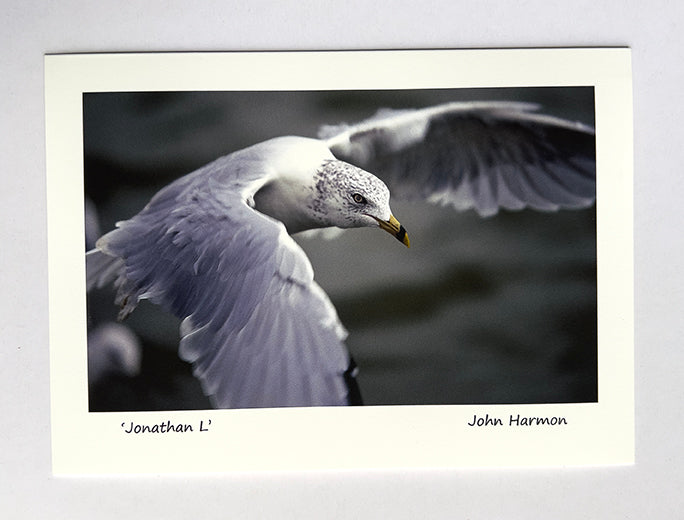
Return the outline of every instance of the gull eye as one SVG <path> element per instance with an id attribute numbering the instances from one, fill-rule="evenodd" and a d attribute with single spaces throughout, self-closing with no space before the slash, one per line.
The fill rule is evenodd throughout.
<path id="1" fill-rule="evenodd" d="M 352 197 L 355 202 L 359 204 L 366 204 L 367 202 L 366 198 L 361 195 L 357 193 L 356 193 L 352 195 Z"/>

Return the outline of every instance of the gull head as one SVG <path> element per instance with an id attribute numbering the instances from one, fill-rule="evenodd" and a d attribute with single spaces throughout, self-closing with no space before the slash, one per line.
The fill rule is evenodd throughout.
<path id="1" fill-rule="evenodd" d="M 348 228 L 363 227 L 380 227 L 409 247 L 407 232 L 392 214 L 389 203 L 390 193 L 384 182 L 367 171 L 335 158 L 323 142 L 316 139 L 296 137 L 279 137 L 255 146 L 249 153 L 260 158 L 267 164 L 270 174 L 267 181 L 258 189 L 253 198 L 255 209 L 282 222 L 290 234 L 311 229 L 330 227 Z"/>
<path id="2" fill-rule="evenodd" d="M 314 176 L 314 189 L 309 208 L 316 217 L 323 225 L 344 228 L 367 227 L 379 227 L 388 232 L 408 247 L 409 240 L 405 229 L 392 214 L 389 203 L 390 193 L 384 182 L 367 171 L 340 160 L 331 159 L 325 161 Z"/>

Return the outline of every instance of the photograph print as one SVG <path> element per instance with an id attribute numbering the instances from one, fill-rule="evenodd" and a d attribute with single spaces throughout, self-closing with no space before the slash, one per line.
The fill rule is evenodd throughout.
<path id="1" fill-rule="evenodd" d="M 338 406 L 597 403 L 596 157 L 593 86 L 421 90 L 101 92 L 83 93 L 84 192 L 88 343 L 88 399 L 90 412 Z"/>

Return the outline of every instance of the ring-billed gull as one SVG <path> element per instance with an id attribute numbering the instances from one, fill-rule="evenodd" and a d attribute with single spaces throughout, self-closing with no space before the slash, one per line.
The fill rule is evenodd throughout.
<path id="1" fill-rule="evenodd" d="M 287 137 L 273 139 L 221 158 L 162 189 L 143 211 L 101 239 L 96 250 L 88 254 L 88 285 L 103 285 L 115 278 L 122 318 L 131 311 L 140 298 L 149 298 L 182 318 L 180 356 L 193 363 L 193 370 L 217 407 L 234 407 L 349 404 L 353 386 L 352 362 L 343 344 L 346 333 L 327 297 L 313 279 L 313 272 L 305 255 L 287 233 L 333 225 L 341 227 L 380 226 L 409 245 L 405 231 L 390 214 L 388 185 L 394 196 L 425 199 L 491 215 L 500 207 L 511 209 L 530 207 L 543 210 L 590 206 L 594 199 L 594 137 L 591 128 L 533 112 L 533 105 L 500 102 L 451 104 L 414 111 L 385 111 L 355 126 L 324 128 L 319 139 Z"/>

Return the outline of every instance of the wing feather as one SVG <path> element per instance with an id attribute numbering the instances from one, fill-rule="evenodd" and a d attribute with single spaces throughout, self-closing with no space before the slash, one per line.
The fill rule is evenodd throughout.
<path id="1" fill-rule="evenodd" d="M 459 210 L 474 209 L 483 216 L 494 214 L 501 208 L 514 210 L 526 207 L 551 211 L 561 208 L 581 208 L 590 206 L 595 198 L 595 138 L 593 129 L 581 124 L 534 112 L 538 107 L 532 104 L 508 102 L 475 102 L 471 103 L 451 103 L 418 110 L 384 110 L 367 120 L 352 126 L 323 127 L 320 133 L 336 157 L 372 172 L 387 183 L 394 196 L 412 199 L 423 198 L 433 202 L 452 205 Z"/>
<path id="2" fill-rule="evenodd" d="M 98 241 L 99 256 L 106 255 L 116 261 L 120 274 L 116 283 L 123 316 L 132 310 L 139 299 L 148 298 L 182 319 L 179 355 L 193 365 L 193 372 L 217 407 L 258 407 L 332 405 L 348 405 L 348 389 L 344 378 L 350 359 L 343 342 L 346 334 L 329 299 L 313 280 L 313 270 L 303 251 L 289 236 L 282 224 L 253 210 L 246 202 L 245 184 L 255 179 L 216 181 L 231 164 L 224 161 L 210 165 L 162 190 L 143 211 Z M 110 265 L 99 270 L 108 272 L 115 268 Z"/>

